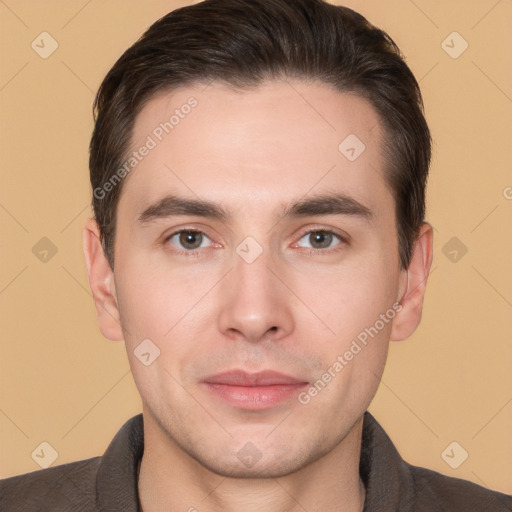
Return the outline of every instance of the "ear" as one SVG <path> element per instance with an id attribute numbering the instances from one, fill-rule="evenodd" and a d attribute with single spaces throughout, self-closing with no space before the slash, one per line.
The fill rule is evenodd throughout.
<path id="1" fill-rule="evenodd" d="M 86 220 L 83 230 L 83 248 L 87 269 L 90 289 L 92 293 L 98 316 L 99 327 L 103 335 L 107 338 L 113 341 L 118 341 L 123 339 L 114 281 L 113 272 L 104 253 L 100 240 L 100 234 L 97 222 L 94 219 L 90 218 Z"/>
<path id="2" fill-rule="evenodd" d="M 390 338 L 391 341 L 400 341 L 409 337 L 415 331 L 421 320 L 423 304 L 427 280 L 432 262 L 433 256 L 433 230 L 431 225 L 424 222 L 420 228 L 418 236 L 413 247 L 413 254 L 408 268 L 402 271 L 399 295 L 397 299 L 403 308 L 396 315 L 393 322 Z"/>

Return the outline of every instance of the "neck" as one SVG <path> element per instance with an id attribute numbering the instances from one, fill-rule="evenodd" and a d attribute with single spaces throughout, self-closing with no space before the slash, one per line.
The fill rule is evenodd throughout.
<path id="1" fill-rule="evenodd" d="M 164 510 L 180 510 L 190 512 L 233 512 L 241 510 L 248 512 L 264 511 L 269 512 L 318 512 L 363 512 L 365 496 L 365 488 L 359 474 L 359 465 L 363 417 L 358 420 L 341 442 L 332 450 L 298 471 L 276 478 L 234 478 L 222 476 L 210 471 L 182 450 L 154 424 L 145 420 L 144 432 L 145 450 L 141 461 L 138 484 L 141 512 L 153 512 Z"/>

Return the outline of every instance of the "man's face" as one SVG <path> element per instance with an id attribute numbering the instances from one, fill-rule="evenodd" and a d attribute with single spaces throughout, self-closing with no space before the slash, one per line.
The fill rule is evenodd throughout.
<path id="1" fill-rule="evenodd" d="M 382 129 L 375 111 L 366 100 L 317 84 L 269 82 L 252 90 L 235 91 L 218 83 L 184 88 L 151 98 L 136 119 L 131 151 L 148 143 L 148 135 L 156 144 L 126 178 L 118 207 L 114 280 L 118 307 L 131 368 L 143 402 L 146 422 L 208 469 L 220 474 L 238 476 L 280 476 L 305 466 L 334 449 L 359 420 L 375 394 L 384 367 L 395 306 L 404 290 L 405 275 L 399 268 L 394 200 L 383 178 Z M 222 219 L 184 211 L 163 217 L 163 208 L 147 210 L 168 195 L 193 201 L 209 201 L 228 214 Z M 294 378 L 294 384 L 271 377 L 266 382 L 246 382 L 217 375 L 234 370 L 254 374 L 268 369 Z M 327 195 L 345 197 L 344 202 L 326 201 L 282 216 L 294 204 Z M 178 109 L 181 115 L 169 133 L 157 129 Z M 192 96 L 198 103 L 191 108 L 182 108 Z M 150 365 L 144 365 L 156 355 L 155 345 L 161 353 Z"/>

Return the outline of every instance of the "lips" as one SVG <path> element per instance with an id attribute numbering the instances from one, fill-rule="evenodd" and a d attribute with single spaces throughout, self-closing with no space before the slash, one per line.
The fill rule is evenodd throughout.
<path id="1" fill-rule="evenodd" d="M 307 384 L 307 382 L 275 371 L 266 370 L 251 374 L 240 370 L 235 370 L 217 374 L 206 378 L 205 377 L 204 382 L 212 384 L 221 384 L 235 386 L 255 387 L 279 385 L 288 385 Z"/>
<path id="2" fill-rule="evenodd" d="M 223 403 L 235 408 L 254 411 L 272 408 L 289 401 L 300 392 L 303 387 L 307 386 L 309 382 L 278 372 L 266 370 L 251 374 L 241 370 L 232 370 L 207 377 L 201 382 L 209 394 Z"/>

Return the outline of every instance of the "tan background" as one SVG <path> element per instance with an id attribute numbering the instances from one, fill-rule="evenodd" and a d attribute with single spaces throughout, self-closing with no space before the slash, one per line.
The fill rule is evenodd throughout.
<path id="1" fill-rule="evenodd" d="M 1 441 L 0 477 L 40 469 L 30 454 L 45 440 L 59 453 L 54 465 L 102 454 L 114 434 L 127 419 L 141 410 L 139 397 L 131 377 L 123 344 L 104 340 L 98 329 L 82 256 L 81 227 L 90 214 L 87 149 L 92 127 L 91 106 L 94 92 L 115 60 L 153 21 L 187 1 L 56 0 L 36 1 L 0 0 L 0 53 L 1 157 L 0 222 L 1 230 L 0 305 L 2 340 L 1 355 L 0 437 Z M 511 212 L 512 208 L 511 143 L 512 111 L 512 74 L 510 68 L 512 5 L 511 0 L 449 1 L 428 0 L 356 1 L 345 2 L 391 34 L 401 48 L 423 89 L 427 115 L 436 144 L 429 186 L 428 219 L 436 229 L 434 262 L 421 326 L 410 340 L 392 344 L 381 386 L 370 408 L 407 461 L 512 494 L 512 331 Z M 60 46 L 48 59 L 42 59 L 30 46 L 42 31 L 50 33 Z M 453 470 L 440 455 L 455 440 L 469 453 L 468 460 Z M 470 44 L 456 60 L 446 53 L 441 43 L 455 30 Z M 43 263 L 31 250 L 45 236 L 58 250 Z M 446 43 L 454 53 L 462 48 L 463 40 L 451 38 Z M 468 249 L 462 256 L 461 243 Z"/>

